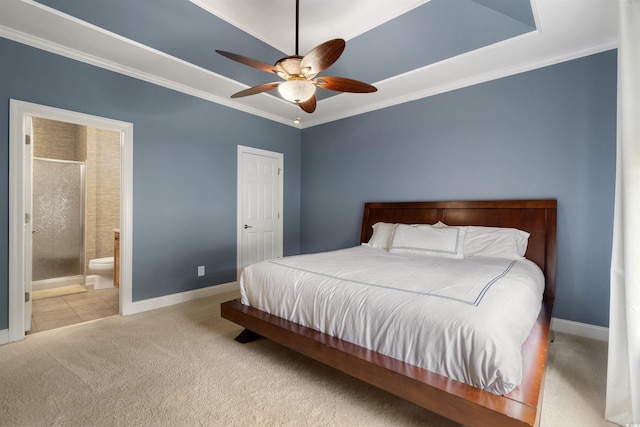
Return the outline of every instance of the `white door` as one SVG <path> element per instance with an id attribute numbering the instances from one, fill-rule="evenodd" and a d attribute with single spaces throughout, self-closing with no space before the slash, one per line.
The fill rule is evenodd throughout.
<path id="1" fill-rule="evenodd" d="M 283 189 L 283 154 L 248 147 L 238 146 L 238 275 L 244 267 L 260 261 L 282 257 L 283 249 L 282 225 Z"/>

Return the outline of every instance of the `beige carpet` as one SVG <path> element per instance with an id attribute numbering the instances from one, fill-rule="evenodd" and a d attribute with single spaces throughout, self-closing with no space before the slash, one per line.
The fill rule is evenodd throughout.
<path id="1" fill-rule="evenodd" d="M 65 286 L 42 290 L 32 291 L 32 300 L 38 300 L 48 298 L 58 297 L 63 296 L 80 293 L 87 292 L 86 287 L 79 284 L 75 284 L 73 285 Z"/>
<path id="2" fill-rule="evenodd" d="M 116 316 L 94 322 L 35 334 L 20 342 L 0 346 L 0 426 L 31 426 L 425 426 L 456 426 L 456 424 L 263 339 L 244 345 L 232 341 L 242 328 L 219 317 L 219 302 L 236 297 L 228 294 L 126 317 Z M 566 426 L 594 427 L 612 425 L 603 420 L 607 344 L 556 333 L 556 341 L 551 345 L 550 366 L 546 379 L 542 424 L 549 427 Z"/>

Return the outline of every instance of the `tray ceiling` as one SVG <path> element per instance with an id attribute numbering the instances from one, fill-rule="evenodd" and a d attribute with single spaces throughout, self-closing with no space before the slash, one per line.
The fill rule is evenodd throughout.
<path id="1" fill-rule="evenodd" d="M 226 50 L 269 63 L 295 52 L 295 0 L 118 0 L 83 2 L 72 0 L 3 0 L 3 12 L 0 16 L 0 36 L 96 65 L 293 126 L 293 118 L 302 117 L 299 127 L 311 126 L 433 95 L 458 88 L 611 49 L 617 47 L 617 2 L 609 0 L 349 0 L 300 0 L 300 55 L 326 40 L 339 37 L 347 40 L 347 47 L 338 62 L 321 74 L 352 78 L 374 84 L 379 91 L 372 94 L 342 94 L 321 90 L 316 112 L 308 114 L 277 96 L 277 91 L 233 100 L 228 96 L 247 87 L 279 80 L 276 76 L 247 67 L 216 54 L 215 49 Z"/>

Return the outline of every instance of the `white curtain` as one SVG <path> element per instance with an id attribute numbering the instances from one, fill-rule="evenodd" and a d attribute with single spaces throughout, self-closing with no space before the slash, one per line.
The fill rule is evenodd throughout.
<path id="1" fill-rule="evenodd" d="M 613 246 L 611 272 L 609 347 L 605 419 L 621 425 L 640 424 L 640 0 L 619 0 L 618 88 L 617 163 Z"/>

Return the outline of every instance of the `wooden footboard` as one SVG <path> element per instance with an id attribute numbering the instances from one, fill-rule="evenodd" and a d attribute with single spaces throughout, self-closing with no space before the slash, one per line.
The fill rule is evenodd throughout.
<path id="1" fill-rule="evenodd" d="M 523 348 L 523 384 L 507 395 L 498 396 L 418 367 L 319 332 L 242 304 L 238 299 L 221 304 L 221 316 L 253 332 L 370 384 L 414 403 L 440 415 L 470 427 L 518 427 L 538 425 L 540 412 L 550 324 L 553 300 L 546 300 L 535 325 Z M 251 333 L 243 332 L 246 338 Z"/>

